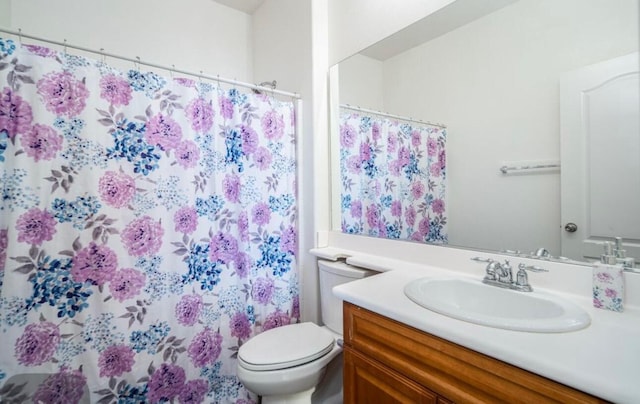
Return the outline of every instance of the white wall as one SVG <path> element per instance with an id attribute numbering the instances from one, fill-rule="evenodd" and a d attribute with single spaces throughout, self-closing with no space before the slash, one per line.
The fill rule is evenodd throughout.
<path id="1" fill-rule="evenodd" d="M 11 0 L 0 0 L 0 26 L 3 27 L 9 28 L 10 26 L 11 12 Z"/>
<path id="2" fill-rule="evenodd" d="M 559 77 L 562 72 L 632 52 L 638 48 L 638 2 L 634 0 L 598 0 L 586 2 L 582 0 L 521 0 L 481 19 L 386 61 L 384 65 L 385 85 L 385 109 L 448 125 L 448 195 L 450 244 L 485 248 L 495 250 L 520 248 L 526 253 L 545 245 L 555 256 L 560 254 L 560 173 L 503 176 L 498 170 L 503 161 L 559 160 Z"/>
<path id="3" fill-rule="evenodd" d="M 99 1 L 75 0 L 2 0 L 2 7 L 10 7 L 10 21 L 1 21 L 5 27 L 15 30 L 21 29 L 24 33 L 59 41 L 66 39 L 68 43 L 98 50 L 102 47 L 107 52 L 132 58 L 139 56 L 142 60 L 169 66 L 174 65 L 179 69 L 236 79 L 240 81 L 252 81 L 251 17 L 245 13 L 234 10 L 210 0 L 183 0 L 179 1 L 157 0 L 121 0 Z M 122 68 L 123 63 L 112 59 L 107 62 Z M 124 67 L 131 68 L 131 63 L 126 63 Z"/>
<path id="4" fill-rule="evenodd" d="M 383 62 L 363 55 L 355 55 L 339 64 L 339 76 L 347 79 L 339 80 L 339 99 L 341 104 L 347 104 L 380 111 L 384 111 L 383 83 Z"/>
<path id="5" fill-rule="evenodd" d="M 329 36 L 329 64 L 333 65 L 420 19 L 421 19 L 455 0 L 405 0 L 399 1 L 377 0 L 328 0 Z"/>

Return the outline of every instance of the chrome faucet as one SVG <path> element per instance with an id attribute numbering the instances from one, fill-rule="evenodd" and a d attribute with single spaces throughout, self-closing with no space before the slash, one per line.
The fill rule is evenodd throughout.
<path id="1" fill-rule="evenodd" d="M 548 270 L 535 266 L 528 266 L 522 263 L 518 265 L 518 271 L 514 282 L 513 271 L 511 266 L 509 260 L 505 260 L 504 264 L 501 263 L 492 259 L 485 259 L 478 257 L 472 258 L 472 260 L 479 262 L 487 263 L 485 270 L 485 276 L 483 279 L 483 283 L 494 286 L 511 289 L 519 291 L 530 292 L 533 290 L 528 281 L 528 276 L 526 271 L 537 272 L 548 272 Z"/>
<path id="2" fill-rule="evenodd" d="M 500 284 L 503 284 L 508 286 L 512 284 L 513 282 L 513 275 L 512 268 L 509 262 L 509 260 L 505 260 L 505 264 L 501 265 L 500 265 L 498 274 L 497 279 Z"/>
<path id="3" fill-rule="evenodd" d="M 541 247 L 534 253 L 532 255 L 539 258 L 550 258 L 551 256 L 550 252 L 545 248 L 543 247 Z"/>

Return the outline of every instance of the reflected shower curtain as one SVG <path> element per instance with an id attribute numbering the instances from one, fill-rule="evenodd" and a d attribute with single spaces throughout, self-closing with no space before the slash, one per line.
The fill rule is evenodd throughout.
<path id="1" fill-rule="evenodd" d="M 433 243 L 447 243 L 446 186 L 446 130 L 439 126 L 405 122 L 343 109 L 340 117 L 341 219 L 343 232 L 347 233 L 394 239 L 404 239 Z"/>
<path id="2" fill-rule="evenodd" d="M 18 45 L 9 40 L 0 40 L 0 175 L 2 190 L 0 209 L 0 397 L 1 403 L 36 403 L 253 402 L 256 398 L 245 390 L 235 375 L 237 348 L 255 334 L 271 328 L 298 321 L 296 161 L 293 105 L 264 96 L 223 90 L 206 83 L 185 79 L 168 80 L 152 72 L 118 71 L 101 62 L 37 46 Z"/>

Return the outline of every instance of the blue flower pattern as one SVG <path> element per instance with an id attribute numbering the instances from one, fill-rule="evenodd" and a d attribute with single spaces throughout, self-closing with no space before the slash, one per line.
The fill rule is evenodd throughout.
<path id="1" fill-rule="evenodd" d="M 291 270 L 292 259 L 291 255 L 284 252 L 280 249 L 280 237 L 271 235 L 258 247 L 262 255 L 255 265 L 260 268 L 271 268 L 271 274 L 275 276 L 281 276 Z"/>
<path id="2" fill-rule="evenodd" d="M 133 163 L 133 169 L 134 173 L 140 173 L 146 176 L 155 170 L 159 168 L 159 161 L 161 157 L 159 153 L 154 146 L 147 144 L 144 138 L 144 134 L 146 127 L 144 124 L 124 121 L 118 125 L 118 127 L 112 134 L 115 144 L 112 148 L 107 149 L 107 158 L 125 159 L 129 162 Z"/>
<path id="3" fill-rule="evenodd" d="M 54 213 L 54 217 L 61 223 L 68 222 L 72 223 L 74 228 L 81 230 L 84 229 L 87 220 L 99 211 L 101 204 L 96 196 L 87 196 L 85 197 L 77 197 L 74 201 L 69 201 L 59 198 L 55 198 L 51 205 L 51 209 Z"/>
<path id="4" fill-rule="evenodd" d="M 28 310 L 36 309 L 42 305 L 47 304 L 57 308 L 57 318 L 63 318 L 67 317 L 72 318 L 89 306 L 87 300 L 93 293 L 90 282 L 83 283 L 75 282 L 71 279 L 70 273 L 71 259 L 52 259 L 47 255 L 43 260 L 35 274 L 30 280 L 33 290 L 32 295 L 26 299 L 26 305 Z"/>
<path id="5" fill-rule="evenodd" d="M 207 245 L 196 244 L 186 259 L 188 264 L 189 272 L 183 276 L 183 281 L 186 285 L 195 282 L 200 283 L 200 289 L 212 291 L 214 288 L 221 280 L 220 276 L 222 272 L 223 268 L 218 262 L 211 262 L 209 258 L 209 246 Z"/>

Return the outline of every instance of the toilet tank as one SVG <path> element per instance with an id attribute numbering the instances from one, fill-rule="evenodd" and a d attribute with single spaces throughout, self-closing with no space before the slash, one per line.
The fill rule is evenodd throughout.
<path id="1" fill-rule="evenodd" d="M 378 273 L 370 270 L 353 267 L 343 262 L 338 262 L 318 260 L 319 269 L 320 291 L 321 314 L 323 323 L 334 332 L 343 335 L 343 318 L 342 305 L 343 301 L 332 293 L 333 287 L 342 284 L 360 279 Z"/>

